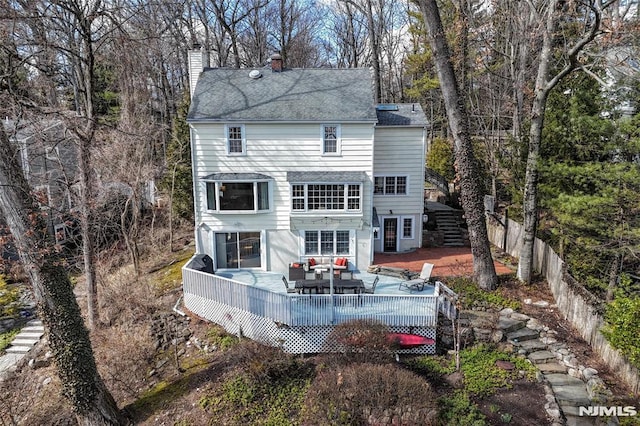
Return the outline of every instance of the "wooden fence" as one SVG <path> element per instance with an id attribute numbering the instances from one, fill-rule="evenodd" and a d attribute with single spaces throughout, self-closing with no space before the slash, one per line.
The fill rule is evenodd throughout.
<path id="1" fill-rule="evenodd" d="M 534 246 L 534 255 L 533 264 L 534 270 L 546 278 L 559 309 L 563 316 L 577 329 L 580 334 L 603 359 L 612 371 L 629 386 L 634 393 L 640 393 L 640 373 L 638 369 L 630 364 L 616 349 L 612 348 L 600 331 L 604 324 L 601 305 L 596 298 L 574 279 L 566 273 L 566 267 L 564 261 L 543 241 L 536 239 Z M 519 258 L 522 243 L 523 226 L 511 220 L 496 216 L 488 216 L 487 227 L 490 241 L 510 255 Z"/>

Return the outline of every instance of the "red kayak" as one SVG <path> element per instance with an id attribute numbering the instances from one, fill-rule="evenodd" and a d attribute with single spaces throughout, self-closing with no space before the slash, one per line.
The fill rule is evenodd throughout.
<path id="1" fill-rule="evenodd" d="M 435 340 L 422 336 L 413 334 L 405 333 L 388 333 L 387 338 L 388 342 L 398 346 L 400 348 L 404 349 L 413 348 L 425 345 L 434 344 Z"/>

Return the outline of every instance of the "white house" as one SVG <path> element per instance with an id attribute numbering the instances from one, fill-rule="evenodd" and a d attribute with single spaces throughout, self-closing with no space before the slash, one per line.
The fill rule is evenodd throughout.
<path id="1" fill-rule="evenodd" d="M 72 195 L 72 186 L 77 180 L 78 169 L 77 164 L 77 151 L 75 141 L 61 121 L 41 119 L 40 120 L 16 121 L 5 119 L 3 125 L 9 138 L 16 146 L 23 173 L 28 182 L 34 190 L 34 194 L 41 209 L 47 212 L 46 218 L 49 231 L 54 236 L 57 243 L 65 243 L 70 235 L 67 225 L 71 217 L 71 211 L 74 207 Z"/>
<path id="2" fill-rule="evenodd" d="M 364 269 L 372 263 L 374 252 L 398 252 L 421 246 L 422 228 L 426 119 L 419 104 L 375 104 L 370 69 L 286 69 L 279 55 L 272 56 L 271 66 L 260 69 L 227 69 L 206 67 L 208 55 L 199 50 L 189 51 L 191 106 L 187 120 L 190 124 L 194 186 L 196 251 L 211 256 L 215 269 L 256 268 L 266 271 L 285 271 L 291 263 L 331 257 L 347 257 L 350 269 Z"/>

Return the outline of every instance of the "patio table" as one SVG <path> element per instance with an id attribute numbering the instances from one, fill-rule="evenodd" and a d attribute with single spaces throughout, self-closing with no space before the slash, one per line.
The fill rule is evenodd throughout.
<path id="1" fill-rule="evenodd" d="M 330 280 L 325 279 L 321 280 L 308 280 L 299 280 L 295 281 L 295 288 L 300 289 L 302 293 L 309 293 L 328 294 L 330 290 Z M 345 293 L 345 290 L 351 290 L 357 294 L 361 293 L 364 289 L 364 284 L 363 280 L 357 279 L 349 279 L 345 280 L 341 279 L 334 279 L 333 284 L 335 294 L 341 294 Z"/>

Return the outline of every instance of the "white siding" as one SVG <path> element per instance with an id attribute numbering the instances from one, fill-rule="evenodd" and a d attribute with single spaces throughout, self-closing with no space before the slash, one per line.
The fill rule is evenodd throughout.
<path id="1" fill-rule="evenodd" d="M 358 262 L 366 268 L 372 259 L 369 240 L 372 205 L 373 160 L 373 124 L 341 124 L 341 155 L 322 156 L 321 151 L 321 124 L 266 124 L 244 123 L 246 143 L 246 156 L 228 156 L 226 151 L 225 124 L 192 124 L 194 159 L 195 210 L 196 226 L 205 225 L 213 231 L 265 231 L 263 238 L 266 249 L 263 268 L 269 270 L 285 270 L 288 263 L 299 260 L 298 232 L 290 229 L 291 208 L 289 183 L 286 177 L 288 172 L 319 171 L 364 171 L 367 177 L 363 183 L 362 212 L 357 214 L 343 215 L 363 229 L 357 233 Z M 271 201 L 272 213 L 223 214 L 213 214 L 206 212 L 206 193 L 201 178 L 212 173 L 259 173 L 270 176 L 274 180 Z M 329 229 L 316 221 L 316 229 Z M 329 216 L 324 212 L 314 217 Z M 366 244 L 359 241 L 365 237 Z M 360 252 L 364 250 L 369 250 L 364 255 Z"/>
<path id="2" fill-rule="evenodd" d="M 397 217 L 399 222 L 398 232 L 402 232 L 401 217 L 414 217 L 414 239 L 405 239 L 399 238 L 399 250 L 406 250 L 417 247 L 421 244 L 422 218 L 424 199 L 424 179 L 425 153 L 424 130 L 420 128 L 386 127 L 376 128 L 375 137 L 374 176 L 408 176 L 408 190 L 407 195 L 373 195 L 373 203 L 379 216 L 381 226 L 385 217 Z M 381 251 L 380 240 L 376 240 L 375 251 Z"/>

